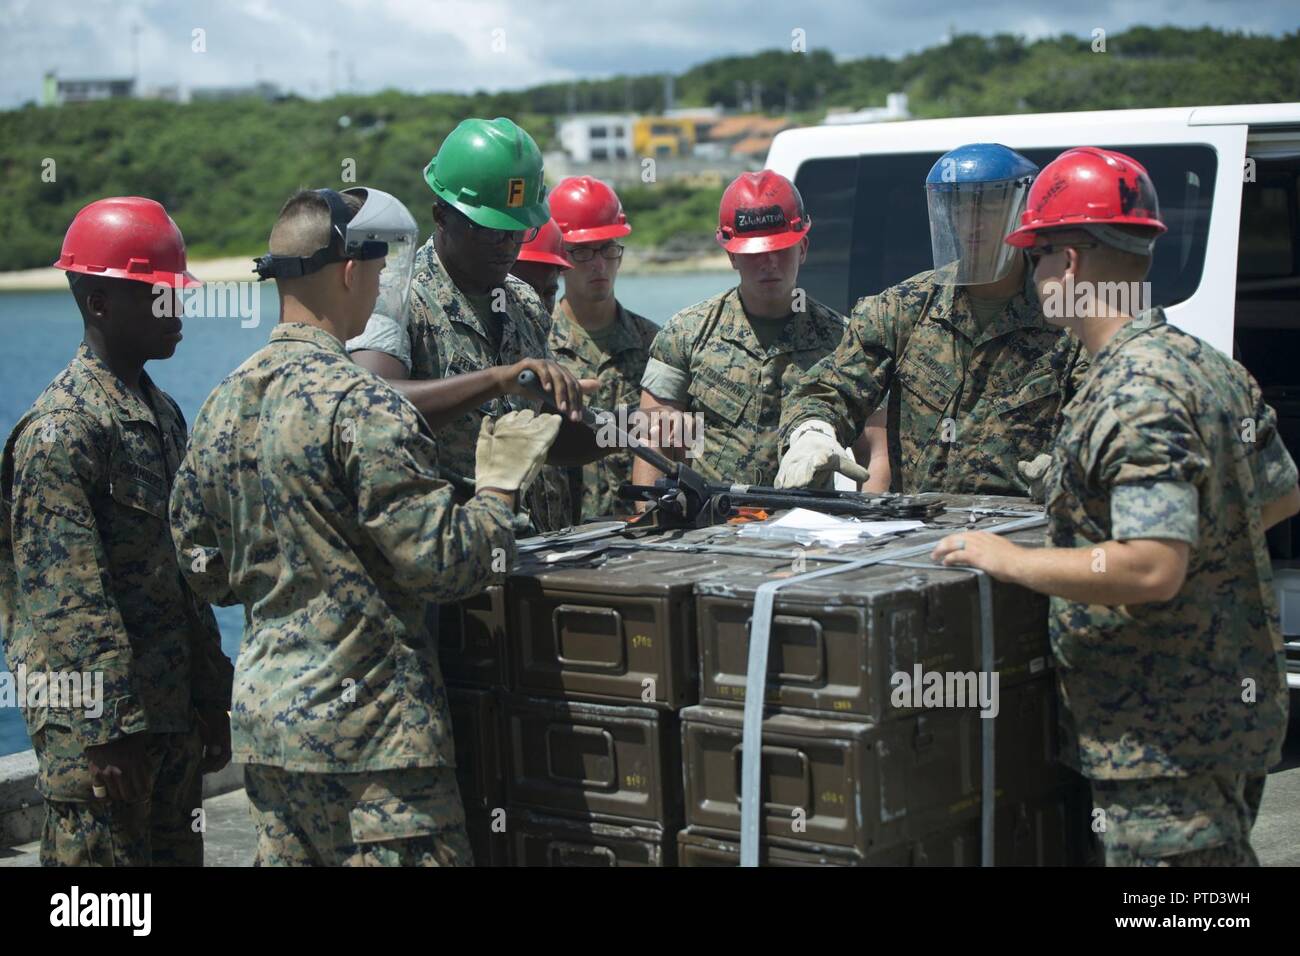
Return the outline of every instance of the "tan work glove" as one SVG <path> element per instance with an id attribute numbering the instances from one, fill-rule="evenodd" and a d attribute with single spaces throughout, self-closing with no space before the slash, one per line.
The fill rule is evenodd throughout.
<path id="1" fill-rule="evenodd" d="M 1017 470 L 1028 485 L 1031 499 L 1042 504 L 1045 497 L 1045 476 L 1053 457 L 1046 453 L 1041 453 L 1030 461 L 1018 461 Z"/>
<path id="2" fill-rule="evenodd" d="M 536 414 L 530 410 L 510 412 L 498 419 L 485 418 L 482 423 L 476 449 L 475 491 L 491 489 L 522 494 L 537 476 L 558 433 L 562 418 L 555 414 Z"/>
<path id="3" fill-rule="evenodd" d="M 799 425 L 792 434 L 789 449 L 780 461 L 775 488 L 802 488 L 821 483 L 833 472 L 838 472 L 859 483 L 867 481 L 869 476 L 867 470 L 855 462 L 850 453 L 838 444 L 833 427 L 827 422 L 812 420 Z"/>

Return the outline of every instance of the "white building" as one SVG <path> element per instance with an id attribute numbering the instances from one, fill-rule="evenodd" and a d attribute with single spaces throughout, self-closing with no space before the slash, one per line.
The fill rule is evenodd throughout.
<path id="1" fill-rule="evenodd" d="M 634 117 L 630 114 L 587 114 L 566 118 L 558 124 L 558 138 L 565 153 L 575 161 L 588 162 L 596 160 L 626 159 L 633 156 L 633 129 Z"/>
<path id="2" fill-rule="evenodd" d="M 67 103 L 87 102 L 112 99 L 132 98 L 135 94 L 135 78 L 88 78 L 66 79 L 60 78 L 51 70 L 45 74 L 43 88 L 43 103 L 47 106 L 55 106 Z"/>
<path id="3" fill-rule="evenodd" d="M 885 108 L 873 107 L 852 111 L 830 111 L 823 120 L 823 125 L 838 125 L 907 120 L 912 118 L 908 108 L 908 98 L 906 92 L 887 93 Z"/>

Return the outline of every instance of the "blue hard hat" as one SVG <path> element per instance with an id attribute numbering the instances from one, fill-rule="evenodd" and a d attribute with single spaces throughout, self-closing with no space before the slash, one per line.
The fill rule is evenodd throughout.
<path id="1" fill-rule="evenodd" d="M 1004 145 L 993 143 L 977 143 L 960 146 L 944 154 L 932 167 L 926 179 L 926 186 L 941 188 L 953 185 L 1010 181 L 1027 177 L 1031 179 L 1039 172 L 1038 167 L 1024 156 Z"/>

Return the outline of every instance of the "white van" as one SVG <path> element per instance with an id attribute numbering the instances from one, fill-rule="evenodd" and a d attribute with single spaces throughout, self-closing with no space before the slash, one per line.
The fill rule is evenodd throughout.
<path id="1" fill-rule="evenodd" d="M 1069 147 L 1087 145 L 1118 149 L 1141 161 L 1152 175 L 1169 232 L 1159 243 L 1151 277 L 1153 302 L 1165 306 L 1170 321 L 1239 359 L 1253 374 L 1279 417 L 1279 432 L 1294 457 L 1300 460 L 1300 103 L 974 117 L 795 129 L 775 137 L 766 165 L 792 179 L 800 190 L 815 227 L 801 283 L 813 297 L 846 313 L 859 298 L 879 291 L 932 265 L 924 185 L 929 169 L 943 152 L 968 142 L 998 142 L 1014 148 L 1041 166 Z M 1300 690 L 1300 518 L 1279 525 L 1269 535 L 1287 644 L 1288 684 Z"/>

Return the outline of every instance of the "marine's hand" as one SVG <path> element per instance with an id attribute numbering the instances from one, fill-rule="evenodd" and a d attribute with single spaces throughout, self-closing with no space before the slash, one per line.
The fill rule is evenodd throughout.
<path id="1" fill-rule="evenodd" d="M 128 802 L 138 801 L 147 795 L 147 765 L 146 740 L 144 734 L 134 734 L 102 744 L 86 747 L 85 752 L 96 797 Z"/>
<path id="2" fill-rule="evenodd" d="M 775 483 L 776 488 L 802 488 L 815 484 L 836 470 L 860 484 L 869 478 L 867 470 L 855 462 L 850 454 L 837 441 L 832 426 L 823 421 L 810 421 L 802 424 L 793 433 L 790 448 L 781 460 Z"/>
<path id="3" fill-rule="evenodd" d="M 491 489 L 503 492 L 522 494 L 537 476 L 562 423 L 560 416 L 552 414 L 536 414 L 529 409 L 509 413 L 498 419 L 484 418 L 476 447 L 476 491 Z"/>
<path id="4" fill-rule="evenodd" d="M 199 770 L 202 774 L 215 773 L 229 764 L 231 757 L 231 737 L 230 716 L 223 706 L 202 707 L 197 711 L 198 731 L 204 750 Z"/>
<path id="5" fill-rule="evenodd" d="M 511 365 L 500 367 L 502 378 L 500 385 L 502 394 L 509 394 L 532 398 L 532 394 L 522 391 L 518 384 L 518 375 L 527 370 L 534 372 L 542 389 L 548 393 L 552 404 L 570 420 L 577 422 L 582 421 L 583 390 L 579 382 L 572 374 L 557 363 L 541 359 L 527 358 Z"/>
<path id="6" fill-rule="evenodd" d="M 1000 580 L 1006 580 L 1012 572 L 1015 560 L 1021 547 L 998 535 L 983 531 L 964 531 L 944 537 L 936 544 L 931 555 L 932 559 L 947 566 L 957 566 L 977 568 Z"/>

